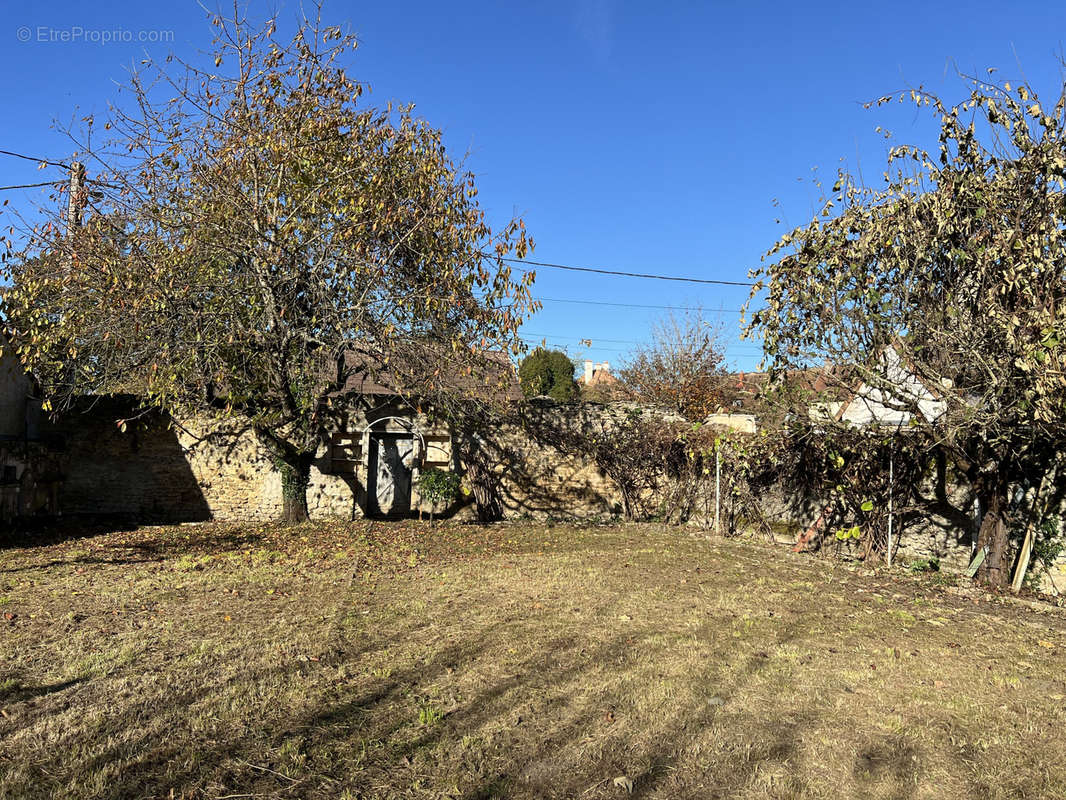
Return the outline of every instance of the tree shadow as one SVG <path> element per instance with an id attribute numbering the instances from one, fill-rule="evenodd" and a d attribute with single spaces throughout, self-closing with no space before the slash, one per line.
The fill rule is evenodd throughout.
<path id="1" fill-rule="evenodd" d="M 61 419 L 57 426 L 66 441 L 62 485 L 60 489 L 60 509 L 64 514 L 125 515 L 140 522 L 165 523 L 211 520 L 211 511 L 199 482 L 190 465 L 187 451 L 167 417 L 155 412 L 144 413 L 137 398 L 120 395 L 94 398 Z M 115 422 L 124 419 L 130 420 L 123 427 Z"/>
<path id="2" fill-rule="evenodd" d="M 412 611 L 383 623 L 365 622 L 352 597 L 337 597 L 338 613 L 333 625 L 345 635 L 325 638 L 316 660 L 279 659 L 276 664 L 235 670 L 225 681 L 167 685 L 152 703 L 169 709 L 191 709 L 212 703 L 234 684 L 307 682 L 315 699 L 304 707 L 260 709 L 239 725 L 209 727 L 194 733 L 177 715 L 174 730 L 162 737 L 143 722 L 153 706 L 127 699 L 103 719 L 94 719 L 66 735 L 63 752 L 90 754 L 75 764 L 38 776 L 41 796 L 62 789 L 74 768 L 79 773 L 115 768 L 116 778 L 93 797 L 166 796 L 171 789 L 217 795 L 278 793 L 285 797 L 338 797 L 347 788 L 356 796 L 389 796 L 413 789 L 428 771 L 424 754 L 461 747 L 468 736 L 483 748 L 452 777 L 457 788 L 450 796 L 474 800 L 493 797 L 618 797 L 622 790 L 611 782 L 616 775 L 632 780 L 632 797 L 736 797 L 760 790 L 759 778 L 766 770 L 784 776 L 783 797 L 804 793 L 804 742 L 832 711 L 844 687 L 774 718 L 745 709 L 738 699 L 747 685 L 767 673 L 779 649 L 804 642 L 806 632 L 799 621 L 780 623 L 755 643 L 744 639 L 720 638 L 704 665 L 684 679 L 713 693 L 713 703 L 697 693 L 695 702 L 662 707 L 644 719 L 610 718 L 601 681 L 605 665 L 654 681 L 656 672 L 637 656 L 656 645 L 659 629 L 624 627 L 595 639 L 576 631 L 545 629 L 530 650 L 504 663 L 493 662 L 503 644 L 534 623 L 518 611 L 479 617 L 479 598 L 456 596 L 446 615 L 433 617 Z M 899 736 L 864 739 L 842 755 L 859 787 L 879 791 L 894 781 L 898 798 L 912 797 L 920 752 Z M 366 676 L 371 666 L 387 661 L 407 642 L 432 642 L 428 649 L 374 680 L 336 681 L 333 676 L 346 673 Z M 277 777 L 289 768 L 277 756 L 294 739 L 307 751 L 332 755 L 290 779 Z M 457 695 L 438 698 L 444 717 L 435 724 L 416 725 L 417 707 L 429 685 Z M 717 747 L 704 755 L 697 774 L 692 754 L 712 726 L 722 731 Z M 448 619 L 471 620 L 465 627 L 448 629 L 449 639 L 437 629 Z M 361 742 L 368 753 L 360 760 L 353 753 Z"/>
<path id="3" fill-rule="evenodd" d="M 77 678 L 51 684 L 32 686 L 23 685 L 16 678 L 10 678 L 0 683 L 0 704 L 9 705 L 48 696 L 54 693 L 66 690 L 83 682 L 84 678 Z"/>
<path id="4" fill-rule="evenodd" d="M 858 784 L 869 790 L 884 788 L 891 792 L 889 796 L 896 800 L 906 800 L 917 795 L 917 782 L 915 778 L 918 768 L 919 754 L 915 747 L 903 737 L 884 735 L 869 741 L 856 753 L 852 774 Z"/>

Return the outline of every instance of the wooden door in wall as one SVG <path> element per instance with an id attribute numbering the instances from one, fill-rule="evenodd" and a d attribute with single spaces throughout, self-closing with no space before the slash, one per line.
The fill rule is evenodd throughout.
<path id="1" fill-rule="evenodd" d="M 372 433 L 370 437 L 367 496 L 370 516 L 407 517 L 411 514 L 412 472 L 416 452 L 415 441 L 409 434 Z"/>

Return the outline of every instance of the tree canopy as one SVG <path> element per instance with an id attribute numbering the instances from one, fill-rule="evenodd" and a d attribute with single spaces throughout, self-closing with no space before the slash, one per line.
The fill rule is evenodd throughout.
<path id="1" fill-rule="evenodd" d="M 765 299 L 765 308 L 752 314 L 749 332 L 761 335 L 772 371 L 797 369 L 828 359 L 852 385 L 863 380 L 901 408 L 917 413 L 917 398 L 900 392 L 884 359 L 890 344 L 904 365 L 943 401 L 947 412 L 933 420 L 913 412 L 908 431 L 945 451 L 972 483 L 984 510 L 978 545 L 990 549 L 982 575 L 994 584 L 1005 582 L 1011 488 L 1036 485 L 1055 464 L 1066 438 L 1066 382 L 1062 345 L 1066 337 L 1066 89 L 1051 106 L 1043 104 L 1030 85 L 972 80 L 969 95 L 953 106 L 919 88 L 869 103 L 911 102 L 939 122 L 939 148 L 894 144 L 878 186 L 841 169 L 816 218 L 784 235 L 753 275 L 759 279 L 752 296 Z"/>
<path id="2" fill-rule="evenodd" d="M 706 320 L 701 310 L 695 310 L 679 315 L 670 313 L 653 326 L 651 343 L 638 347 L 621 373 L 622 379 L 640 400 L 665 406 L 693 421 L 702 421 L 723 403 L 725 384 L 724 354 L 719 329 Z"/>
<path id="3" fill-rule="evenodd" d="M 524 357 L 519 367 L 519 380 L 523 393 L 526 397 L 547 396 L 560 401 L 574 400 L 578 392 L 574 376 L 575 365 L 563 351 L 538 348 Z"/>
<path id="4" fill-rule="evenodd" d="M 306 19 L 290 40 L 280 39 L 273 19 L 261 27 L 214 16 L 213 68 L 201 68 L 172 56 L 163 63 L 144 62 L 103 122 L 89 118 L 74 136 L 91 179 L 88 220 L 67 234 L 60 218 L 37 229 L 21 256 L 7 259 L 5 313 L 21 361 L 38 377 L 52 407 L 63 408 L 81 394 L 122 391 L 137 394 L 149 405 L 172 411 L 210 409 L 242 420 L 272 449 L 295 489 L 286 496 L 288 517 L 303 517 L 308 471 L 326 421 L 347 399 L 353 375 L 366 372 L 439 415 L 470 418 L 470 404 L 485 404 L 501 392 L 478 390 L 504 380 L 497 354 L 521 352 L 517 331 L 525 315 L 537 307 L 530 294 L 533 272 L 514 277 L 504 258 L 512 253 L 522 258 L 533 245 L 518 218 L 494 232 L 478 203 L 475 178 L 448 156 L 439 131 L 415 115 L 413 106 L 375 107 L 364 102 L 365 86 L 347 73 L 347 62 L 358 46 L 353 34 Z"/>

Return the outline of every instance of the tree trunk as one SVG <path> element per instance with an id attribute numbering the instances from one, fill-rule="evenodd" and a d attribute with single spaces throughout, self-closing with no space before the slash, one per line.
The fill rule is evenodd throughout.
<path id="1" fill-rule="evenodd" d="M 981 507 L 985 509 L 978 536 L 977 550 L 988 547 L 988 554 L 977 574 L 976 579 L 992 587 L 1002 587 L 1007 584 L 1009 575 L 1009 565 L 1006 561 L 1008 540 L 1008 533 L 1006 518 L 1009 502 L 1009 488 L 1006 482 L 996 478 L 987 488 L 979 486 L 978 491 Z"/>
<path id="2" fill-rule="evenodd" d="M 282 492 L 283 502 L 281 520 L 283 524 L 298 524 L 309 520 L 309 515 L 307 501 L 307 489 L 309 484 L 310 472 L 313 455 L 303 454 L 295 458 L 293 463 L 283 462 L 278 465 L 282 480 Z"/>
<path id="3" fill-rule="evenodd" d="M 497 520 L 502 516 L 500 504 L 496 489 L 496 480 L 490 469 L 475 455 L 473 462 L 468 465 L 468 473 L 475 502 L 478 520 L 482 524 Z"/>
<path id="4" fill-rule="evenodd" d="M 623 516 L 626 521 L 634 521 L 634 512 L 633 505 L 630 499 L 630 495 L 625 485 L 619 482 L 623 503 Z"/>
<path id="5" fill-rule="evenodd" d="M 498 489 L 498 480 L 486 453 L 491 444 L 475 431 L 465 430 L 460 437 L 460 459 L 465 468 L 474 499 L 478 523 L 485 524 L 502 518 L 503 508 Z"/>

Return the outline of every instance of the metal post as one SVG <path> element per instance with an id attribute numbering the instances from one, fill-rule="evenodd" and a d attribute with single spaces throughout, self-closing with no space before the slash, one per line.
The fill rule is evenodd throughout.
<path id="1" fill-rule="evenodd" d="M 888 497 L 888 537 L 886 558 L 889 568 L 892 564 L 893 524 L 893 505 L 894 483 L 894 453 L 890 451 L 889 499 Z"/>
<path id="2" fill-rule="evenodd" d="M 720 524 L 720 475 L 721 471 L 720 456 L 720 444 L 716 442 L 715 451 L 716 458 L 715 503 L 715 530 L 718 535 L 721 535 Z"/>

